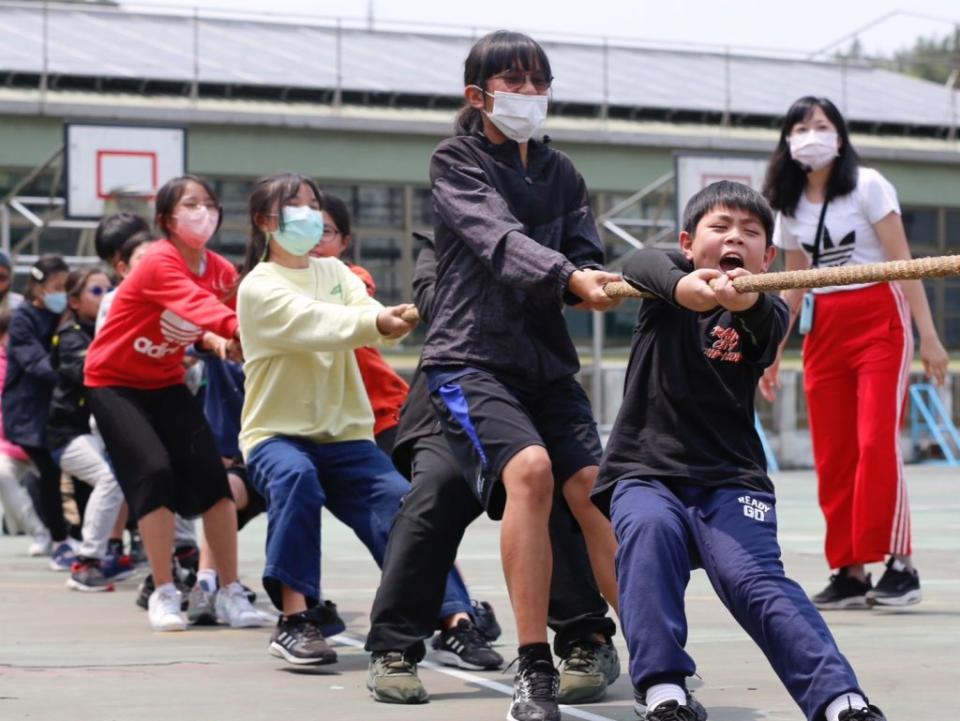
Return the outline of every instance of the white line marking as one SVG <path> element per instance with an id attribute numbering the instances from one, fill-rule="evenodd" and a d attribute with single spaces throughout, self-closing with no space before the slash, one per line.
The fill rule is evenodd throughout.
<path id="1" fill-rule="evenodd" d="M 514 695 L 512 686 L 486 679 L 466 672 L 443 666 L 425 660 L 420 662 L 419 666 L 471 683 L 499 692 L 511 697 Z M 587 721 L 617 721 L 612 718 L 596 714 L 566 705 L 558 706 L 564 714 Z M 365 643 L 341 634 L 333 637 L 330 640 L 356 648 L 363 649 Z"/>

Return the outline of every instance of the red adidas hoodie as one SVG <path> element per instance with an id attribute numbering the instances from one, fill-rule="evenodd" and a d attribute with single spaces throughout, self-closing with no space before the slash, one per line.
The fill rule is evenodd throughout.
<path id="1" fill-rule="evenodd" d="M 89 387 L 117 386 L 144 389 L 155 389 L 184 383 L 183 357 L 186 348 L 199 340 L 206 329 L 228 339 L 234 336 L 238 326 L 235 310 L 235 296 L 230 296 L 237 283 L 237 272 L 227 260 L 208 250 L 202 275 L 194 274 L 171 242 L 163 240 L 148 252 L 133 272 L 120 285 L 106 322 L 89 348 L 85 364 L 85 385 Z"/>

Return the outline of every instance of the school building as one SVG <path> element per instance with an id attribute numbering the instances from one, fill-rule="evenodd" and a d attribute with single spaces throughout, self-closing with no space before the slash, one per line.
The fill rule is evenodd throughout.
<path id="1" fill-rule="evenodd" d="M 432 227 L 427 163 L 434 145 L 449 133 L 462 96 L 463 61 L 470 46 L 485 30 L 366 25 L 355 21 L 206 12 L 187 14 L 158 7 L 125 9 L 99 3 L 0 2 L 0 211 L 5 244 L 24 257 L 50 251 L 72 256 L 92 253 L 88 223 L 61 219 L 67 183 L 57 151 L 63 143 L 65 121 L 183 126 L 187 129 L 187 170 L 213 179 L 227 213 L 215 249 L 238 258 L 244 244 L 245 201 L 255 177 L 287 169 L 314 176 L 326 191 L 343 197 L 355 213 L 355 260 L 373 272 L 383 302 L 407 300 L 418 247 L 410 233 Z M 555 78 L 547 133 L 585 175 L 612 259 L 639 243 L 674 243 L 678 197 L 722 169 L 757 183 L 777 138 L 778 120 L 796 98 L 810 94 L 831 97 L 846 115 L 864 163 L 880 169 L 897 187 L 914 255 L 933 255 L 960 251 L 960 155 L 957 92 L 886 69 L 855 62 L 768 55 L 760 51 L 669 47 L 620 39 L 540 37 L 550 58 Z M 948 348 L 960 349 L 960 279 L 927 283 L 938 327 Z M 606 318 L 607 343 L 627 343 L 633 308 Z M 570 313 L 575 334 L 587 346 L 591 333 L 590 316 Z"/>

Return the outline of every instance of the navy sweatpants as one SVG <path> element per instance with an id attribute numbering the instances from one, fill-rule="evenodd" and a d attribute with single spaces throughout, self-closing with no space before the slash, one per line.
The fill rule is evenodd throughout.
<path id="1" fill-rule="evenodd" d="M 635 688 L 641 691 L 656 683 L 674 683 L 682 686 L 697 667 L 684 649 L 688 635 L 683 596 L 692 570 L 702 566 L 722 602 L 761 649 L 809 721 L 818 721 L 829 703 L 845 692 L 862 693 L 852 668 L 840 652 L 826 624 L 798 584 L 785 576 L 778 543 L 774 495 L 735 487 L 710 488 L 632 479 L 618 482 L 611 501 L 611 518 L 619 545 L 616 563 L 620 600 L 620 617 L 630 654 L 630 675 Z"/>

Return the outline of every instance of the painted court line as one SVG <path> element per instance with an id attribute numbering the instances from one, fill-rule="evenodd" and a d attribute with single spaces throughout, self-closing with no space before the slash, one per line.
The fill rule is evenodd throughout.
<path id="1" fill-rule="evenodd" d="M 417 664 L 421 667 L 499 692 L 508 696 L 513 697 L 513 690 L 512 686 L 494 681 L 463 671 L 443 666 L 425 660 Z M 566 715 L 586 721 L 615 721 L 615 719 L 586 711 L 571 706 L 561 705 L 560 709 Z M 356 648 L 364 649 L 364 642 L 342 635 L 333 636 L 330 640 Z"/>

